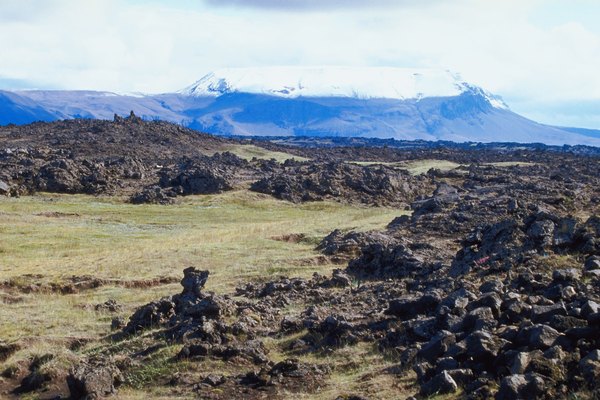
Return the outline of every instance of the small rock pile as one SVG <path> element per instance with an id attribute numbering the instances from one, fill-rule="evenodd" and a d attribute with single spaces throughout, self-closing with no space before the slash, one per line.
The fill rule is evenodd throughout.
<path id="1" fill-rule="evenodd" d="M 227 296 L 222 296 L 202 291 L 210 273 L 191 267 L 185 269 L 182 281 L 183 291 L 179 294 L 163 298 L 139 308 L 131 317 L 122 331 L 124 335 L 135 335 L 147 329 L 159 329 L 168 340 L 184 344 L 176 358 L 193 360 L 209 358 L 214 358 L 235 363 L 239 368 L 257 366 L 261 368 L 258 372 L 253 369 L 248 373 L 233 377 L 228 377 L 221 375 L 210 375 L 195 388 L 200 391 L 218 387 L 236 394 L 242 387 L 261 388 L 274 388 L 284 386 L 289 390 L 306 390 L 305 385 L 317 384 L 327 372 L 326 368 L 302 363 L 294 359 L 287 359 L 278 363 L 273 362 L 268 358 L 269 351 L 261 339 L 256 336 L 267 334 L 256 319 L 267 325 L 267 330 L 275 328 L 278 310 L 274 310 L 268 301 L 253 303 L 232 300 Z M 268 288 L 261 288 L 262 297 L 267 297 L 271 294 Z M 327 279 L 321 277 L 320 284 L 327 285 Z M 282 288 L 275 288 L 270 291 L 277 291 Z M 342 278 L 338 276 L 334 282 Z"/>

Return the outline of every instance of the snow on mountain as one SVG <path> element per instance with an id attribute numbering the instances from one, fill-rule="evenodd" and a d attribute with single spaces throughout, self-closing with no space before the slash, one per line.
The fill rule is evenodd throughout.
<path id="1" fill-rule="evenodd" d="M 600 146 L 600 135 L 575 129 L 554 127 L 537 123 L 512 112 L 501 98 L 463 80 L 459 76 L 443 70 L 423 69 L 331 67 L 272 67 L 265 68 L 223 69 L 210 73 L 194 84 L 180 92 L 155 95 L 124 95 L 106 92 L 74 91 L 38 91 L 0 92 L 0 124 L 69 118 L 88 118 L 111 119 L 114 114 L 128 115 L 131 109 L 144 119 L 162 119 L 214 134 L 235 135 L 357 136 L 379 138 L 446 140 L 461 142 L 514 142 Z"/>
<path id="2" fill-rule="evenodd" d="M 457 75 L 445 70 L 378 67 L 269 67 L 265 68 L 235 68 L 221 69 L 208 74 L 194 84 L 179 93 L 198 97 L 209 96 L 219 96 L 230 93 L 247 93 L 268 95 L 287 98 L 310 97 L 342 97 L 364 99 L 375 99 L 379 98 L 403 100 L 430 97 L 453 97 L 472 90 L 482 90 L 464 82 Z M 494 106 L 502 108 L 506 107 L 500 99 L 485 92 L 494 102 Z"/>

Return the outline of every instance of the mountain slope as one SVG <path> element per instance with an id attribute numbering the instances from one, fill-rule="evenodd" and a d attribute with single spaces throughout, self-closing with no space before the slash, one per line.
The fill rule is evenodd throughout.
<path id="1" fill-rule="evenodd" d="M 236 135 L 295 136 L 355 136 L 383 138 L 487 142 L 517 142 L 526 143 L 537 142 L 556 145 L 567 144 L 571 145 L 582 144 L 600 146 L 600 139 L 536 123 L 506 109 L 492 106 L 485 97 L 475 92 L 468 92 L 459 96 L 401 100 L 387 99 L 364 99 L 334 97 L 292 98 L 242 93 L 228 93 L 218 97 L 200 113 L 189 117 L 194 119 L 187 124 L 196 129 L 213 133 Z"/>
<path id="2" fill-rule="evenodd" d="M 4 91 L 0 91 L 0 125 L 6 125 L 10 123 L 19 124 L 23 124 L 35 121 L 51 121 L 57 119 L 57 115 L 53 114 L 38 103 L 25 97 L 19 95 L 15 93 Z"/>
<path id="3" fill-rule="evenodd" d="M 113 114 L 126 115 L 132 110 L 144 119 L 161 119 L 211 133 L 224 135 L 337 136 L 484 142 L 539 142 L 554 145 L 585 145 L 600 146 L 600 137 L 578 129 L 553 127 L 539 124 L 512 112 L 500 98 L 446 71 L 387 68 L 351 68 L 337 67 L 315 68 L 272 67 L 274 68 L 226 69 L 210 73 L 191 86 L 176 93 L 153 95 L 121 95 L 105 92 L 75 91 L 23 91 L 16 93 L 2 92 L 12 100 L 3 103 L 0 96 L 0 123 L 24 123 L 39 119 L 44 120 L 82 117 L 87 118 L 112 119 Z"/>
<path id="4" fill-rule="evenodd" d="M 137 115 L 149 120 L 154 119 L 161 119 L 177 123 L 181 118 L 180 114 L 172 111 L 162 103 L 158 96 L 145 96 L 121 95 L 109 92 L 83 91 L 41 91 L 35 90 L 18 92 L 20 95 L 41 106 L 61 119 L 78 118 L 87 118 L 111 120 L 115 114 L 122 116 L 128 115 L 132 110 Z"/>
<path id="5" fill-rule="evenodd" d="M 600 138 L 600 130 L 592 129 L 581 128 L 563 127 L 558 128 L 564 130 L 571 132 L 595 138 Z"/>

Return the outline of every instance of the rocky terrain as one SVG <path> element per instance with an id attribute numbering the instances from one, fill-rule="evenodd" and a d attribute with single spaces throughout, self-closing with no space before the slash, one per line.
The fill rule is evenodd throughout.
<path id="1" fill-rule="evenodd" d="M 423 177 L 412 177 L 408 172 L 395 170 L 384 166 L 376 166 L 368 167 L 338 162 L 325 163 L 286 163 L 274 173 L 252 184 L 251 190 L 272 195 L 277 198 L 294 202 L 315 201 L 330 199 L 342 199 L 346 201 L 374 205 L 397 205 L 402 202 L 410 202 L 418 196 L 430 191 L 430 181 Z"/>
<path id="2" fill-rule="evenodd" d="M 133 114 L 126 119 L 115 116 L 114 121 L 76 120 L 48 123 L 38 123 L 22 127 L 8 126 L 0 129 L 0 138 L 3 148 L 0 154 L 1 176 L 5 193 L 15 196 L 39 192 L 129 195 L 146 190 L 153 185 L 157 185 L 162 178 L 166 188 L 170 185 L 169 177 L 176 179 L 181 166 L 195 163 L 194 172 L 197 179 L 211 180 L 225 172 L 212 173 L 207 166 L 214 164 L 211 157 L 206 154 L 219 149 L 228 142 L 208 135 L 204 135 L 170 124 L 159 122 L 144 122 Z M 183 187 L 182 192 L 193 190 L 221 190 L 226 188 L 218 184 L 214 188 L 209 184 L 200 187 Z M 224 169 L 230 165 L 228 161 L 215 161 Z M 233 157 L 232 164 L 239 164 L 242 160 Z"/>
<path id="3" fill-rule="evenodd" d="M 153 354 L 168 345 L 180 349 L 168 362 L 184 364 L 190 372 L 201 366 L 201 373 L 166 370 L 154 382 L 169 387 L 173 396 L 222 399 L 241 398 L 315 398 L 340 366 L 331 364 L 328 357 L 342 350 L 366 346 L 393 365 L 379 373 L 393 379 L 407 377 L 415 383 L 398 391 L 397 398 L 443 396 L 474 399 L 598 398 L 600 391 L 600 161 L 597 156 L 537 148 L 500 149 L 467 149 L 449 146 L 404 149 L 385 147 L 288 148 L 281 144 L 264 144 L 268 148 L 313 158 L 308 162 L 243 159 L 231 153 L 204 155 L 197 148 L 219 148 L 223 140 L 192 133 L 175 126 L 140 122 L 133 117 L 112 122 L 75 121 L 0 129 L 0 192 L 17 197 L 41 191 L 125 196 L 131 203 L 172 203 L 184 195 L 220 193 L 242 186 L 293 203 L 331 200 L 362 205 L 396 207 L 401 215 L 381 231 L 333 231 L 319 242 L 316 249 L 340 267 L 329 274 L 316 271 L 312 277 L 270 276 L 243 284 L 230 294 L 211 293 L 211 276 L 203 265 L 182 266 L 181 291 L 140 306 L 128 319 L 114 318 L 109 346 L 102 346 L 70 367 L 64 378 L 69 392 L 57 395 L 77 399 L 116 395 L 133 365 L 151 362 Z M 14 393 L 38 391 L 52 378 L 39 371 L 49 359 L 32 359 L 26 374 L 10 378 L 19 383 Z M 403 168 L 401 161 L 434 159 L 458 163 L 455 169 L 435 169 L 416 175 Z M 337 393 L 338 399 L 380 398 L 375 389 L 368 393 Z M 0 343 L 0 362 L 16 351 L 9 343 Z M 80 129 L 72 141 L 66 140 L 74 126 Z M 302 232 L 289 232 L 291 237 L 302 238 Z M 223 362 L 232 368 L 209 367 Z M 136 148 L 125 149 L 123 141 Z"/>
<path id="4" fill-rule="evenodd" d="M 405 172 L 379 166 L 375 167 L 343 164 L 339 159 L 332 164 L 289 162 L 283 165 L 268 159 L 243 159 L 226 150 L 231 143 L 243 146 L 244 142 L 222 139 L 163 122 L 146 122 L 132 114 L 127 118 L 115 117 L 114 121 L 76 120 L 0 128 L 0 194 L 19 196 L 38 192 L 127 196 L 132 203 L 173 203 L 177 197 L 193 194 L 213 194 L 251 185 L 252 190 L 295 202 L 327 199 L 368 204 L 405 204 L 429 189 L 423 179 L 412 178 Z M 276 150 L 288 151 L 287 147 L 275 146 Z"/>

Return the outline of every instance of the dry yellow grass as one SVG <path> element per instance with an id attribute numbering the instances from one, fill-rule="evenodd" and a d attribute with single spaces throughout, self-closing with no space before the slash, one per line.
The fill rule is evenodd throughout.
<path id="1" fill-rule="evenodd" d="M 530 162 L 512 161 L 508 161 L 506 162 L 501 162 L 489 163 L 486 165 L 490 165 L 498 167 L 509 167 L 516 166 L 520 167 L 537 165 L 537 163 Z"/>
<path id="2" fill-rule="evenodd" d="M 415 160 L 399 164 L 399 168 L 407 169 L 412 175 L 418 175 L 426 173 L 432 168 L 439 169 L 443 171 L 448 171 L 457 168 L 461 166 L 460 164 L 445 160 Z"/>
<path id="3" fill-rule="evenodd" d="M 283 152 L 273 151 L 258 146 L 247 144 L 230 144 L 228 145 L 224 145 L 217 151 L 220 152 L 229 151 L 241 158 L 249 160 L 253 158 L 269 160 L 274 159 L 279 162 L 282 162 L 288 159 L 294 159 L 298 161 L 306 161 L 310 159 Z M 212 152 L 211 156 L 216 152 Z"/>
<path id="4" fill-rule="evenodd" d="M 40 274 L 52 279 L 60 279 L 75 275 L 91 275 L 107 279 L 116 278 L 129 280 L 167 276 L 179 277 L 183 266 L 190 265 L 209 269 L 218 279 L 211 279 L 214 290 L 230 290 L 237 280 L 279 273 L 304 274 L 311 268 L 309 259 L 318 255 L 313 249 L 316 240 L 336 228 L 367 230 L 381 227 L 403 212 L 398 210 L 357 207 L 328 202 L 320 202 L 298 205 L 275 200 L 267 196 L 244 191 L 239 191 L 213 196 L 193 196 L 186 198 L 182 204 L 173 206 L 146 205 L 136 206 L 109 199 L 82 196 L 46 195 L 16 199 L 4 199 L 0 201 L 0 276 L 4 279 L 16 277 L 26 274 Z M 303 233 L 310 239 L 306 242 L 288 243 L 271 239 L 288 233 Z"/>
<path id="5" fill-rule="evenodd" d="M 422 160 L 417 160 L 398 162 L 351 162 L 360 165 L 384 165 L 406 170 L 413 175 L 418 175 L 427 173 L 432 168 L 438 169 L 444 171 L 452 170 L 465 165 L 446 160 L 426 159 Z M 488 165 L 502 168 L 503 167 L 512 167 L 514 166 L 523 167 L 536 165 L 536 163 L 516 161 L 508 161 L 504 162 L 484 163 L 481 165 Z"/>
<path id="6" fill-rule="evenodd" d="M 397 374 L 391 373 L 387 370 L 392 369 L 398 365 L 398 360 L 386 360 L 380 352 L 375 349 L 373 343 L 360 343 L 356 345 L 344 347 L 336 350 L 332 353 L 324 356 L 307 355 L 299 357 L 303 362 L 328 365 L 333 369 L 325 381 L 325 386 L 318 392 L 314 394 L 290 394 L 290 398 L 326 400 L 335 398 L 339 396 L 361 395 L 368 398 L 387 399 L 405 398 L 415 394 L 419 390 L 414 386 L 415 378 L 413 371 L 408 371 Z"/>
<path id="7" fill-rule="evenodd" d="M 171 206 L 125 204 L 121 200 L 78 195 L 41 195 L 16 199 L 0 198 L 0 281 L 12 280 L 24 286 L 33 283 L 62 283 L 72 276 L 90 275 L 104 279 L 118 279 L 128 281 L 166 276 L 180 278 L 183 267 L 192 266 L 212 271 L 206 289 L 222 293 L 231 292 L 240 282 L 282 274 L 293 276 L 309 276 L 315 271 L 326 272 L 335 266 L 316 262 L 319 255 L 314 249 L 316 242 L 335 228 L 365 230 L 380 228 L 404 211 L 391 209 L 358 207 L 329 202 L 296 205 L 246 191 L 237 191 L 213 196 L 193 196 L 185 198 L 182 204 Z M 64 349 L 75 339 L 99 339 L 110 332 L 110 321 L 114 315 L 95 312 L 92 306 L 112 298 L 124 306 L 124 310 L 116 315 L 127 316 L 139 305 L 179 291 L 179 285 L 175 283 L 144 289 L 134 289 L 116 285 L 108 285 L 75 294 L 32 293 L 26 294 L 11 288 L 0 289 L 0 294 L 16 297 L 20 301 L 0 306 L 0 339 L 23 344 L 25 348 L 6 363 L 10 363 L 34 353 Z M 303 233 L 307 239 L 299 243 L 286 243 L 272 238 L 290 233 Z"/>
<path id="8" fill-rule="evenodd" d="M 460 164 L 445 160 L 436 160 L 433 159 L 429 160 L 420 160 L 397 162 L 351 162 L 360 165 L 384 165 L 406 170 L 413 175 L 418 175 L 426 173 L 430 168 L 436 168 L 442 170 L 452 170 L 462 165 Z"/>

